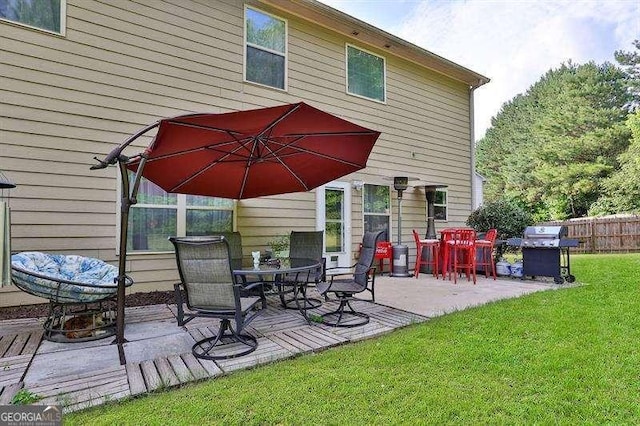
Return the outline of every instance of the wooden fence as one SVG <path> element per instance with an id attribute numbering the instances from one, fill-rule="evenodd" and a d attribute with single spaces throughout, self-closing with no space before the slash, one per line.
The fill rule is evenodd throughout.
<path id="1" fill-rule="evenodd" d="M 629 216 L 598 218 L 594 217 L 588 218 L 573 219 L 565 221 L 557 221 L 544 223 L 547 225 L 566 225 L 568 228 L 568 237 L 580 240 L 579 247 L 571 251 L 579 253 L 609 253 L 632 252 L 640 252 L 640 216 L 636 215 Z"/>

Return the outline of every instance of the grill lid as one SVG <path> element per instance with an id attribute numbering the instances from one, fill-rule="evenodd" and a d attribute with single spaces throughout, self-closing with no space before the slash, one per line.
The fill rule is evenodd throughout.
<path id="1" fill-rule="evenodd" d="M 523 238 L 510 238 L 506 243 L 511 246 L 534 248 L 547 248 L 570 247 L 578 247 L 578 240 L 570 239 L 566 238 L 568 234 L 568 226 L 527 226 L 523 233 Z"/>
<path id="2" fill-rule="evenodd" d="M 526 239 L 558 239 L 566 237 L 568 234 L 568 226 L 529 226 L 524 229 L 523 238 Z"/>

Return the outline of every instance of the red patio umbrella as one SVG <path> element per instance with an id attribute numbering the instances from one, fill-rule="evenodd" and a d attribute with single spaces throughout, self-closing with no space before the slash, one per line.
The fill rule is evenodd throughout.
<path id="1" fill-rule="evenodd" d="M 161 120 L 156 137 L 147 150 L 147 160 L 142 175 L 168 192 L 242 199 L 277 194 L 306 191 L 363 168 L 379 133 L 334 116 L 303 103 L 221 114 L 196 114 Z M 137 169 L 139 161 L 127 165 L 132 171 Z"/>
<path id="2" fill-rule="evenodd" d="M 122 345 L 125 341 L 124 336 L 124 288 L 126 268 L 126 245 L 129 208 L 135 201 L 140 180 L 143 176 L 168 192 L 239 199 L 295 192 L 307 191 L 365 167 L 369 155 L 380 133 L 363 127 L 317 109 L 302 102 L 268 108 L 219 114 L 195 114 L 163 119 L 143 129 L 127 140 L 91 169 L 99 169 L 118 162 L 122 179 L 122 199 L 117 318 L 117 341 L 122 365 L 126 362 Z M 122 151 L 135 140 L 157 126 L 157 134 L 145 152 L 132 157 L 123 156 Z M 127 169 L 137 173 L 132 186 L 129 182 Z"/>

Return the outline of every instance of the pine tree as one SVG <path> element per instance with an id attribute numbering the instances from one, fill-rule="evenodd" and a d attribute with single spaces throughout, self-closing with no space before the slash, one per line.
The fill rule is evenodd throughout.
<path id="1" fill-rule="evenodd" d="M 485 196 L 488 201 L 504 198 L 514 200 L 532 212 L 536 220 L 559 219 L 586 215 L 591 205 L 602 196 L 606 188 L 602 182 L 618 169 L 619 156 L 629 147 L 630 129 L 625 124 L 628 108 L 635 103 L 635 96 L 630 89 L 630 76 L 620 68 L 609 63 L 598 65 L 593 62 L 581 65 L 568 63 L 549 71 L 524 94 L 519 95 L 505 105 L 494 119 L 485 137 L 478 143 L 476 169 L 488 179 Z"/>

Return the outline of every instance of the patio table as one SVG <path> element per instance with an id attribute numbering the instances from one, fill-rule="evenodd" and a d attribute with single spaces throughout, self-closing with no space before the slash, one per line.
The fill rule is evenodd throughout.
<path id="1" fill-rule="evenodd" d="M 298 310 L 309 324 L 311 323 L 306 311 L 313 305 L 306 296 L 306 292 L 307 284 L 315 278 L 322 270 L 322 263 L 311 259 L 286 259 L 278 264 L 266 263 L 261 263 L 258 267 L 250 266 L 243 266 L 242 268 L 233 270 L 234 277 L 242 282 L 262 282 L 264 287 L 269 287 L 272 291 L 270 294 L 278 295 L 286 309 L 286 304 L 284 300 L 284 295 L 292 293 Z"/>
<path id="2" fill-rule="evenodd" d="M 448 248 L 447 241 L 453 240 L 455 233 L 460 230 L 473 230 L 473 228 L 467 227 L 451 227 L 449 228 L 445 228 L 439 231 L 440 235 L 440 250 L 439 257 L 441 265 L 440 266 L 440 270 L 442 271 L 443 279 L 446 279 L 450 268 L 450 260 L 448 256 Z"/>

